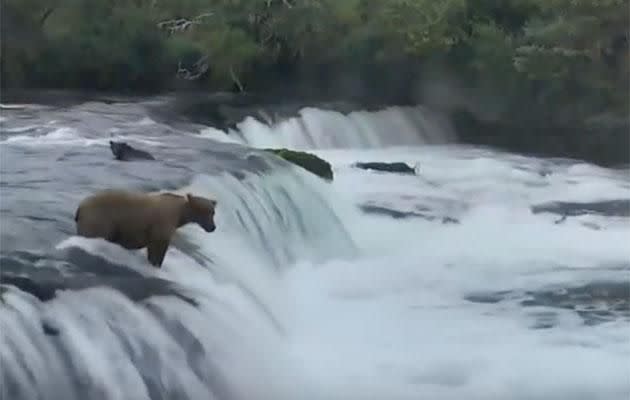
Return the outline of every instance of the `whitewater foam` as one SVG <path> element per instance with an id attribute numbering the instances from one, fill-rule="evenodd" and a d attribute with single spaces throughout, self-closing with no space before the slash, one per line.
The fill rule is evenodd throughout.
<path id="1" fill-rule="evenodd" d="M 192 225 L 181 228 L 160 270 L 147 269 L 144 273 L 176 282 L 199 305 L 193 310 L 175 300 L 156 298 L 147 299 L 147 307 L 163 316 L 159 320 L 150 312 L 138 307 L 113 290 L 97 288 L 82 291 L 81 296 L 89 296 L 90 302 L 78 307 L 75 303 L 76 293 L 56 299 L 52 309 L 45 310 L 46 318 L 55 322 L 55 328 L 65 332 L 64 349 L 72 353 L 72 365 L 75 370 L 82 370 L 90 382 L 108 398 L 134 393 L 145 398 L 151 389 L 143 390 L 149 370 L 160 371 L 160 382 L 170 394 L 192 399 L 207 398 L 248 398 L 253 395 L 262 399 L 296 398 L 302 376 L 298 374 L 289 382 L 285 380 L 287 371 L 296 370 L 286 359 L 283 341 L 293 310 L 278 267 L 289 264 L 288 257 L 307 256 L 309 247 L 314 260 L 335 256 L 335 247 L 342 253 L 352 252 L 352 244 L 339 224 L 335 229 L 334 220 L 329 218 L 328 204 L 299 179 L 317 179 L 293 170 L 266 178 L 270 186 L 254 185 L 225 176 L 199 176 L 178 192 L 194 191 L 202 195 L 213 195 L 218 201 L 216 220 L 221 229 L 210 236 Z M 142 251 L 127 252 L 100 239 L 71 238 L 58 245 L 59 250 L 77 246 L 106 258 L 111 263 L 140 272 L 139 268 L 147 268 Z M 168 318 L 178 326 L 185 327 L 196 339 L 204 355 L 192 369 L 206 371 L 195 378 L 190 373 L 190 360 L 186 360 L 180 343 L 159 325 L 165 323 L 162 318 Z M 130 374 L 103 361 L 119 358 L 140 374 Z M 112 383 L 136 385 L 139 391 L 117 390 Z M 156 352 L 150 366 L 140 353 Z M 318 223 L 334 235 L 324 236 L 317 230 Z M 301 207 L 308 207 L 313 214 L 304 214 Z M 86 354 L 91 345 L 101 349 Z M 245 207 L 252 207 L 252 213 L 243 213 Z M 87 339 L 98 333 L 98 340 Z M 302 224 L 294 225 L 301 218 L 305 218 Z M 131 349 L 125 342 L 136 343 Z M 123 345 L 109 346 L 112 341 Z M 272 241 L 263 246 L 266 237 Z M 243 214 L 235 219 L 235 213 Z"/>
<path id="2" fill-rule="evenodd" d="M 110 137 L 86 137 L 84 133 L 77 129 L 70 127 L 59 127 L 42 134 L 37 135 L 29 134 L 15 134 L 27 132 L 38 133 L 41 129 L 49 129 L 38 125 L 3 129 L 2 132 L 12 134 L 6 136 L 4 140 L 0 140 L 0 145 L 9 145 L 30 147 L 53 146 L 90 146 L 99 145 L 109 147 L 109 140 L 134 142 L 154 146 L 162 146 L 162 142 L 154 137 L 138 134 L 125 134 L 121 133 L 120 129 L 113 129 L 109 131 Z"/>
<path id="3" fill-rule="evenodd" d="M 376 148 L 407 145 L 440 144 L 454 141 L 455 133 L 449 122 L 444 117 L 421 106 L 414 107 L 389 107 L 375 112 L 353 111 L 346 115 L 339 112 L 306 107 L 300 110 L 298 116 L 284 119 L 272 124 L 268 121 L 261 121 L 252 117 L 247 118 L 238 124 L 236 130 L 230 130 L 230 135 L 236 136 L 244 143 L 253 147 L 285 147 L 299 150 L 325 148 Z"/>
<path id="4" fill-rule="evenodd" d="M 332 163 L 336 178 L 329 184 L 295 166 L 254 173 L 208 175 L 200 171 L 179 193 L 191 191 L 218 199 L 216 232 L 208 234 L 191 225 L 179 230 L 160 270 L 149 268 L 143 252 L 127 252 L 99 239 L 68 238 L 58 248 L 79 247 L 122 267 L 170 281 L 198 303 L 193 305 L 172 296 L 154 296 L 135 304 L 119 292 L 102 287 L 59 293 L 55 300 L 44 304 L 13 288 L 3 294 L 1 347 L 3 378 L 32 399 L 43 393 L 58 393 L 64 398 L 96 398 L 272 399 L 277 400 L 393 399 L 625 399 L 630 390 L 628 320 L 620 317 L 597 325 L 587 324 L 577 311 L 552 304 L 524 307 L 524 293 L 555 287 L 565 288 L 593 281 L 628 281 L 628 220 L 598 217 L 599 231 L 570 222 L 558 224 L 529 210 L 531 205 L 550 200 L 595 201 L 610 198 L 630 198 L 629 180 L 621 173 L 576 162 L 555 162 L 460 146 L 426 145 L 418 127 L 396 113 L 381 113 L 374 124 L 368 112 L 350 116 L 304 109 L 300 116 L 271 126 L 249 119 L 238 127 L 246 143 L 255 146 L 292 146 L 309 148 Z M 368 203 L 405 211 L 429 212 L 456 217 L 458 224 L 444 224 L 436 220 L 364 215 L 357 206 Z M 358 161 L 402 161 L 419 166 L 415 177 L 360 170 L 351 166 Z M 505 293 L 504 301 L 472 302 L 469 293 Z M 398 143 L 408 146 L 385 149 L 321 149 L 325 147 L 367 147 Z M 325 137 L 335 126 L 348 135 L 343 139 Z M 44 323 L 60 333 L 53 338 L 40 334 Z M 386 126 L 396 127 L 394 137 L 386 137 Z M 65 138 L 81 146 L 84 137 Z"/>
<path id="5" fill-rule="evenodd" d="M 409 399 L 413 398 L 452 399 L 611 398 L 622 399 L 630 389 L 627 380 L 630 342 L 627 338 L 628 321 L 621 320 L 595 328 L 585 325 L 575 311 L 540 308 L 539 312 L 554 315 L 554 328 L 545 332 L 533 329 L 537 315 L 534 309 L 527 311 L 517 304 L 475 305 L 463 300 L 467 292 L 501 290 L 536 290 L 556 284 L 564 285 L 603 279 L 628 279 L 628 273 L 608 269 L 612 266 L 627 265 L 630 255 L 626 240 L 630 231 L 628 222 L 599 231 L 571 226 L 556 226 L 532 214 L 525 206 L 534 198 L 547 198 L 550 193 L 533 194 L 526 182 L 534 175 L 506 187 L 498 170 L 511 175 L 511 169 L 501 162 L 472 160 L 434 165 L 431 159 L 420 156 L 433 151 L 416 149 L 424 170 L 436 186 L 422 184 L 422 179 L 367 172 L 346 167 L 355 160 L 365 158 L 363 152 L 349 153 L 318 151 L 319 155 L 336 162 L 335 188 L 348 198 L 359 202 L 374 193 L 389 194 L 391 203 L 397 203 L 396 195 L 402 192 L 420 199 L 425 195 L 463 186 L 478 195 L 465 197 L 470 207 L 457 226 L 413 220 L 393 222 L 383 217 L 368 217 L 351 231 L 359 247 L 371 251 L 358 260 L 347 262 L 331 261 L 317 267 L 306 262 L 289 271 L 288 286 L 297 311 L 290 349 L 297 362 L 305 366 L 314 386 L 327 388 L 324 398 Z M 616 189 L 613 195 L 629 196 L 628 188 L 619 185 L 620 175 L 608 179 L 588 174 L 577 193 L 567 193 L 567 198 L 587 200 L 600 199 L 602 186 Z M 548 185 L 547 192 L 560 193 L 561 177 Z M 369 159 L 387 160 L 397 157 L 391 151 L 379 158 L 372 151 Z M 469 175 L 471 165 L 476 165 L 478 178 Z M 492 192 L 507 190 L 507 195 Z M 570 166 L 565 173 L 576 172 Z M 596 364 L 598 373 L 591 373 Z"/>
<path id="6" fill-rule="evenodd" d="M 157 123 L 155 121 L 148 117 L 144 117 L 142 118 L 136 122 L 133 123 L 133 125 L 138 126 L 149 126 L 154 125 Z"/>
<path id="7" fill-rule="evenodd" d="M 242 143 L 242 141 L 236 138 L 234 134 L 227 134 L 223 131 L 210 127 L 205 127 L 207 128 L 201 129 L 199 133 L 191 133 L 190 135 L 198 136 L 221 142 L 230 143 Z"/>
<path id="8" fill-rule="evenodd" d="M 8 134 L 15 133 L 21 133 L 25 132 L 36 131 L 41 126 L 37 125 L 25 125 L 27 126 L 22 126 L 18 127 L 10 128 L 3 127 L 2 132 L 3 133 L 10 133 Z"/>

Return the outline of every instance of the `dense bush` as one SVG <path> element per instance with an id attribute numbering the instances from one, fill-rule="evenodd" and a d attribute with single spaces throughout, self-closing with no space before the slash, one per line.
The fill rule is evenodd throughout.
<path id="1" fill-rule="evenodd" d="M 545 148 L 574 146 L 578 154 L 600 143 L 591 136 L 606 130 L 602 137 L 627 140 L 617 129 L 627 129 L 629 75 L 628 36 L 629 16 L 627 0 L 297 0 L 67 0 L 4 0 L 2 8 L 2 87 L 52 87 L 119 90 L 161 90 L 181 84 L 211 90 L 262 91 L 287 87 L 316 96 L 377 98 L 384 102 L 426 102 L 453 112 L 456 122 L 469 121 L 459 128 L 469 140 L 511 142 L 507 138 L 525 134 L 516 140 L 527 148 L 532 143 L 544 143 Z M 566 135 L 588 138 L 589 145 L 573 143 Z"/>

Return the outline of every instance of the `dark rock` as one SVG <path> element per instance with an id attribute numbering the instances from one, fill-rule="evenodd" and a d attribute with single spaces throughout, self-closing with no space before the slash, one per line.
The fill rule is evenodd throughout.
<path id="1" fill-rule="evenodd" d="M 43 302 L 49 301 L 55 297 L 56 290 L 60 288 L 56 285 L 47 285 L 22 276 L 18 276 L 2 275 L 1 281 L 3 285 L 11 285 L 16 287 L 23 291 L 31 294 Z"/>
<path id="2" fill-rule="evenodd" d="M 355 167 L 360 168 L 366 170 L 374 170 L 378 171 L 395 173 L 410 174 L 415 174 L 415 170 L 407 164 L 402 162 L 395 162 L 391 163 L 381 162 L 358 162 L 354 163 Z"/>
<path id="3" fill-rule="evenodd" d="M 395 219 L 418 218 L 424 219 L 428 221 L 433 221 L 439 217 L 424 214 L 419 212 L 411 211 L 403 211 L 395 210 L 380 206 L 368 204 L 364 204 L 359 206 L 362 211 L 368 214 L 375 214 L 388 216 Z M 444 224 L 459 224 L 460 222 L 457 218 L 446 216 L 441 218 L 441 222 Z"/>
<path id="4" fill-rule="evenodd" d="M 461 142 L 468 144 L 487 146 L 527 155 L 576 159 L 588 161 L 606 167 L 612 167 L 627 164 L 630 158 L 630 136 L 627 132 L 630 128 L 630 119 L 625 115 L 614 117 L 592 118 L 588 121 L 580 120 L 579 116 L 565 121 L 555 121 L 547 117 L 541 119 L 542 110 L 531 111 L 527 113 L 517 113 L 509 112 L 495 118 L 483 118 L 478 114 L 460 107 L 449 111 L 450 119 Z"/>
<path id="5" fill-rule="evenodd" d="M 360 209 L 367 214 L 375 214 L 388 216 L 395 219 L 402 219 L 415 217 L 416 218 L 421 218 L 429 220 L 432 220 L 434 217 L 427 216 L 421 213 L 410 211 L 404 211 L 394 210 L 384 207 L 373 205 L 361 205 Z"/>
<path id="6" fill-rule="evenodd" d="M 263 149 L 266 151 L 274 154 L 279 157 L 300 167 L 324 179 L 329 181 L 333 180 L 333 172 L 330 163 L 312 154 L 304 152 L 288 150 L 289 149 Z"/>
<path id="7" fill-rule="evenodd" d="M 122 277 L 75 276 L 62 279 L 38 279 L 31 277 L 2 274 L 0 280 L 3 285 L 11 285 L 38 298 L 41 302 L 46 302 L 55 298 L 57 290 L 72 290 L 77 291 L 93 287 L 106 286 L 117 290 L 136 303 L 153 296 L 174 296 L 194 306 L 198 305 L 195 300 L 179 292 L 170 282 L 157 278 L 131 278 L 126 276 Z"/>
<path id="8" fill-rule="evenodd" d="M 569 216 L 576 216 L 588 214 L 592 214 L 610 217 L 630 217 L 630 199 L 617 199 L 615 200 L 607 200 L 596 202 L 585 203 L 571 202 L 550 202 L 531 206 L 532 213 L 536 214 L 545 212 L 550 213 L 557 214 L 563 217 L 554 222 L 557 224 L 562 223 Z"/>
<path id="9" fill-rule="evenodd" d="M 145 160 L 155 160 L 155 158 L 149 153 L 145 151 L 136 149 L 124 142 L 109 141 L 111 151 L 116 159 L 122 161 Z"/>
<path id="10" fill-rule="evenodd" d="M 475 293 L 467 294 L 464 298 L 470 302 L 491 304 L 514 300 L 524 308 L 528 307 L 570 310 L 574 312 L 582 318 L 585 324 L 592 325 L 613 320 L 617 318 L 630 318 L 630 286 L 627 282 L 593 281 L 580 286 L 566 287 L 556 287 L 530 291 L 503 291 L 483 293 Z M 541 318 L 542 314 L 534 313 L 529 314 L 536 318 L 538 328 L 552 324 L 549 319 Z"/>
<path id="11" fill-rule="evenodd" d="M 442 223 L 445 224 L 459 224 L 460 222 L 458 219 L 446 216 L 448 217 L 442 217 Z"/>
<path id="12" fill-rule="evenodd" d="M 47 322 L 42 322 L 42 329 L 44 333 L 45 334 L 49 336 L 58 336 L 60 332 L 59 329 L 51 325 Z"/>
<path id="13" fill-rule="evenodd" d="M 492 293 L 474 293 L 464 296 L 464 300 L 465 299 L 471 302 L 477 303 L 492 304 L 498 303 L 504 300 L 506 296 L 511 293 L 508 291 L 499 291 Z"/>

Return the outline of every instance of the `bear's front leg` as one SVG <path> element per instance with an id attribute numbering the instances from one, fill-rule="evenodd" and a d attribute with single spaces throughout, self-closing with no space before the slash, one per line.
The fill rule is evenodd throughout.
<path id="1" fill-rule="evenodd" d="M 165 239 L 154 239 L 148 244 L 147 249 L 147 254 L 149 262 L 156 268 L 160 268 L 163 262 L 166 253 L 169 246 L 169 240 Z"/>

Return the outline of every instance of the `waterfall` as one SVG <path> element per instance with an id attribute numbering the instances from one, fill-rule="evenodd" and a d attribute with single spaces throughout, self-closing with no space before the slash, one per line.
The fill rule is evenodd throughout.
<path id="1" fill-rule="evenodd" d="M 299 115 L 275 123 L 263 122 L 252 117 L 247 118 L 237 125 L 237 129 L 229 132 L 238 138 L 244 143 L 254 147 L 285 147 L 302 150 L 310 149 L 351 148 L 378 148 L 394 146 L 414 146 L 428 144 L 443 144 L 455 142 L 456 135 L 448 120 L 438 112 L 429 110 L 423 106 L 397 106 L 375 111 L 353 111 L 346 115 L 339 112 L 306 107 L 299 111 Z"/>

